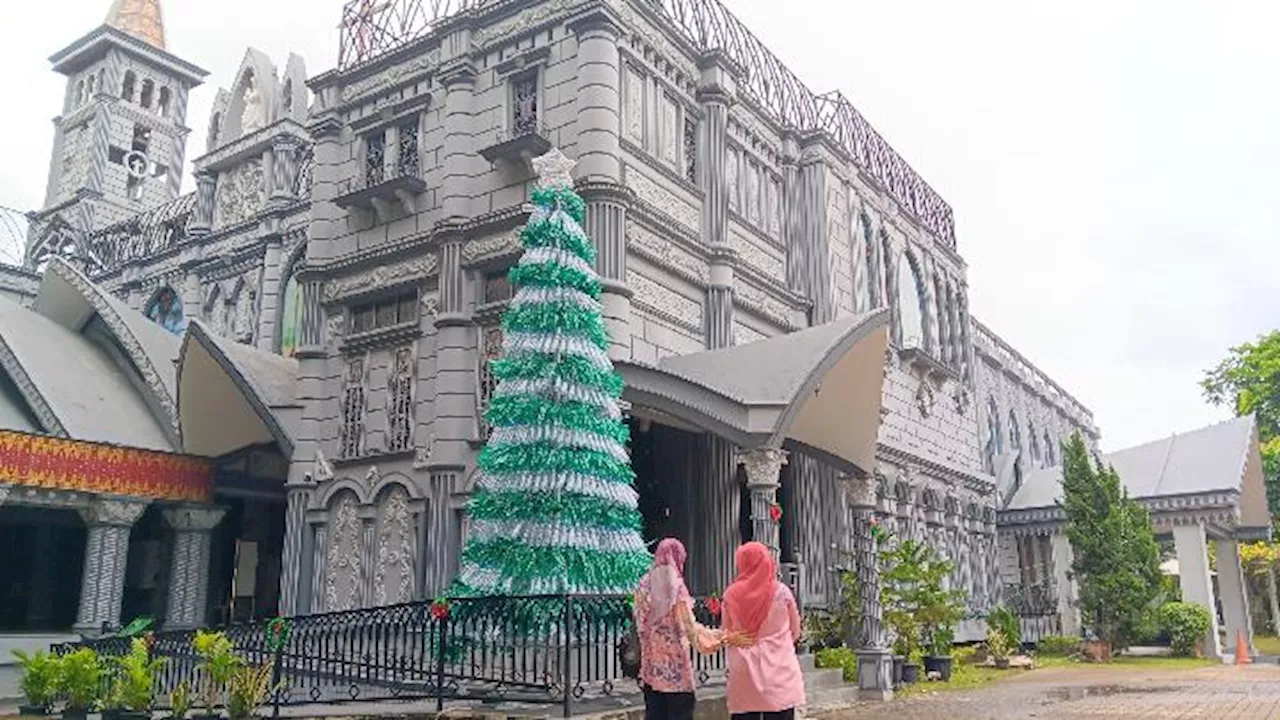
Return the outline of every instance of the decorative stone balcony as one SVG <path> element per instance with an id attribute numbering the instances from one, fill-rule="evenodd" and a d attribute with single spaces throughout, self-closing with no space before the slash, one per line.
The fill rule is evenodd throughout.
<path id="1" fill-rule="evenodd" d="M 539 122 L 518 123 L 510 129 L 498 131 L 493 143 L 480 150 L 480 155 L 493 164 L 529 168 L 531 160 L 549 151 L 552 145 L 549 130 Z"/>
<path id="2" fill-rule="evenodd" d="M 397 217 L 396 206 L 402 207 L 405 213 L 412 214 L 417 212 L 417 198 L 426 188 L 426 183 L 421 176 L 420 166 L 406 164 L 400 167 L 367 171 L 358 177 L 349 179 L 334 201 L 338 206 L 346 209 L 357 208 L 374 211 L 380 222 L 387 222 Z"/>
<path id="3" fill-rule="evenodd" d="M 939 389 L 946 381 L 960 379 L 957 371 L 944 363 L 926 348 L 918 343 L 914 343 L 902 348 L 900 354 L 903 361 L 920 379 L 928 381 Z"/>

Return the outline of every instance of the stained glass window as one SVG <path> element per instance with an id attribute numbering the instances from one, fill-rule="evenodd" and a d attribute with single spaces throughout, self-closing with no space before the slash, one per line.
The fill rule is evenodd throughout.
<path id="1" fill-rule="evenodd" d="M 503 342 L 503 330 L 497 326 L 490 326 L 481 329 L 482 344 L 480 361 L 478 390 L 479 394 L 478 401 L 480 417 L 481 434 L 484 439 L 488 437 L 490 429 L 484 418 L 484 413 L 487 409 L 497 385 L 497 380 L 491 369 L 491 363 L 501 357 Z"/>
<path id="2" fill-rule="evenodd" d="M 419 139 L 418 132 L 419 128 L 417 119 L 399 126 L 399 153 L 398 158 L 400 175 L 416 177 L 419 175 L 420 157 Z"/>
<path id="3" fill-rule="evenodd" d="M 382 131 L 366 137 L 365 176 L 367 187 L 382 183 L 385 178 L 384 162 L 386 142 L 385 135 Z"/>
<path id="4" fill-rule="evenodd" d="M 187 327 L 187 321 L 184 315 L 181 300 L 172 289 L 166 287 L 158 293 L 146 310 L 146 316 L 172 333 L 181 335 Z"/>
<path id="5" fill-rule="evenodd" d="M 302 311 L 301 286 L 295 277 L 290 277 L 285 287 L 284 293 L 280 335 L 280 353 L 287 357 L 291 357 L 296 353 L 300 340 L 299 336 Z"/>
<path id="6" fill-rule="evenodd" d="M 513 135 L 518 137 L 535 133 L 538 129 L 538 97 L 537 73 L 518 78 L 513 84 L 512 125 Z"/>

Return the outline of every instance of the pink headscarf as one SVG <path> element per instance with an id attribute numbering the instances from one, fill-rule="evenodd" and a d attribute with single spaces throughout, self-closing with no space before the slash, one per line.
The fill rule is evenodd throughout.
<path id="1" fill-rule="evenodd" d="M 735 565 L 738 573 L 737 578 L 725 592 L 725 603 L 737 627 L 749 635 L 755 635 L 767 619 L 775 595 L 776 571 L 772 555 L 766 546 L 758 542 L 748 542 L 739 547 L 735 555 Z"/>
<path id="2" fill-rule="evenodd" d="M 653 624 L 659 622 L 668 615 L 682 595 L 687 597 L 683 577 L 683 570 L 687 555 L 685 548 L 678 539 L 668 538 L 660 542 L 655 552 L 653 564 L 648 574 L 648 596 L 649 604 L 648 623 Z"/>

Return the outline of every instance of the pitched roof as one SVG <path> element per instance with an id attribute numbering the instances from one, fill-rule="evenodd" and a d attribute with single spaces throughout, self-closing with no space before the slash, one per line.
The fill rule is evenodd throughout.
<path id="1" fill-rule="evenodd" d="M 1132 498 L 1145 499 L 1233 490 L 1244 492 L 1252 455 L 1256 450 L 1255 422 L 1253 416 L 1245 416 L 1104 455 L 1103 462 L 1114 467 Z M 1061 495 L 1062 467 L 1034 469 L 1026 473 L 1022 484 L 1005 509 L 1028 509 L 1054 506 Z"/>

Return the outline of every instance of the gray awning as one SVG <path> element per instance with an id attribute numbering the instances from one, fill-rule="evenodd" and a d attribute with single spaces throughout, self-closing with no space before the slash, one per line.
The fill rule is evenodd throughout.
<path id="1" fill-rule="evenodd" d="M 889 317 L 887 309 L 848 318 L 741 346 L 665 358 L 655 367 L 621 363 L 618 368 L 628 385 L 624 397 L 635 407 L 719 434 L 743 448 L 795 446 L 851 473 L 865 473 L 873 470 L 880 417 Z"/>
<path id="2" fill-rule="evenodd" d="M 177 369 L 178 403 L 184 452 L 212 457 L 218 457 L 249 446 L 275 442 L 285 457 L 292 456 L 293 440 L 286 423 L 295 406 L 293 391 L 297 369 L 296 361 L 217 337 L 196 320 L 192 320 L 186 332 Z"/>

